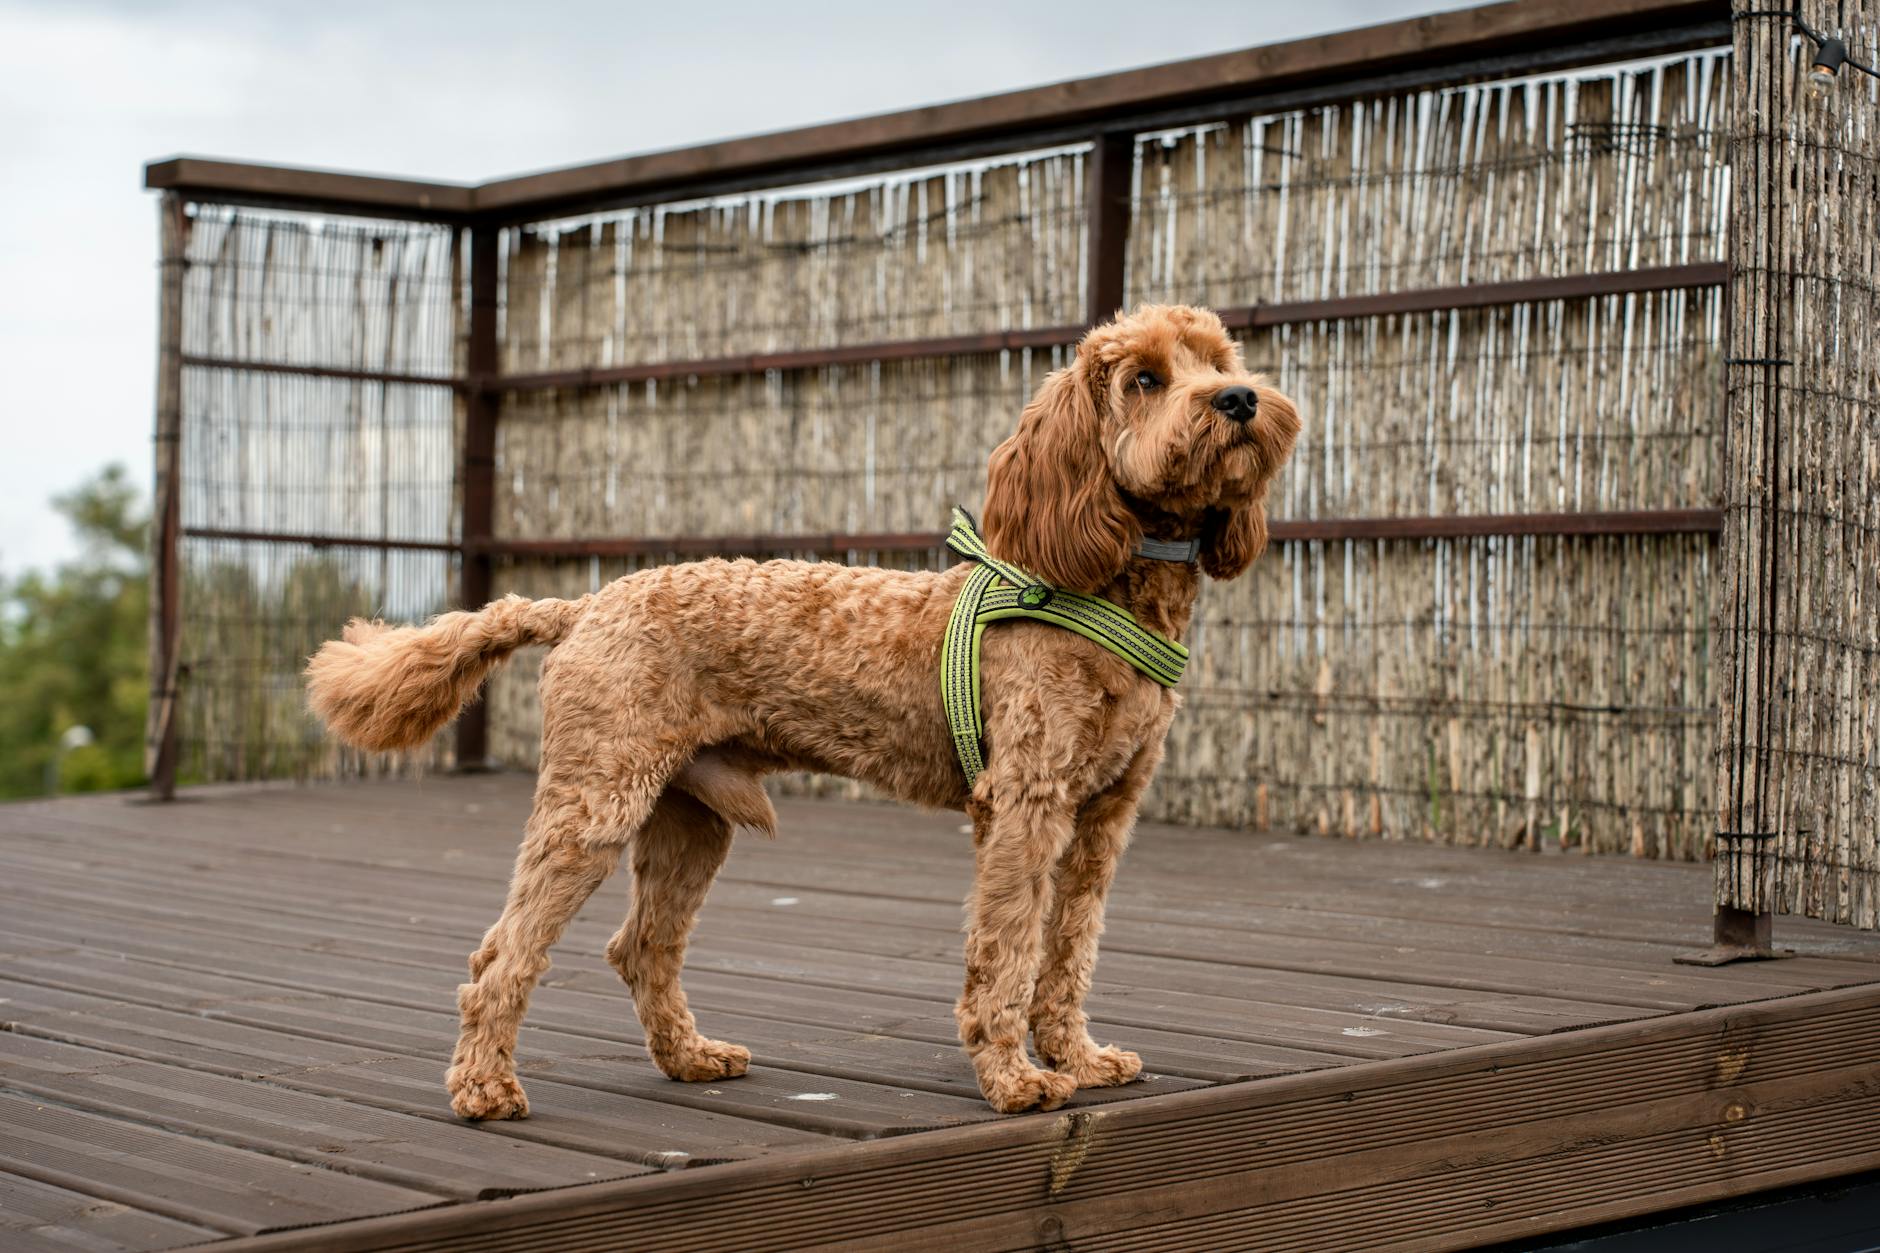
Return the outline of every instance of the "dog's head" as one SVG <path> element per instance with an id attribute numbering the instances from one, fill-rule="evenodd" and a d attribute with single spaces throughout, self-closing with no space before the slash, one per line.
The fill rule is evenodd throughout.
<path id="1" fill-rule="evenodd" d="M 1269 482 L 1289 455 L 1301 424 L 1293 402 L 1243 367 L 1239 348 L 1212 311 L 1181 306 L 1145 306 L 1087 333 L 1070 365 L 1050 374 L 1022 415 L 1018 431 L 995 450 L 989 468 L 982 529 L 993 552 L 1061 587 L 1096 594 L 1120 572 L 1149 527 L 1162 539 L 1201 537 L 1201 567 L 1216 580 L 1237 577 L 1266 543 L 1264 500 Z"/>

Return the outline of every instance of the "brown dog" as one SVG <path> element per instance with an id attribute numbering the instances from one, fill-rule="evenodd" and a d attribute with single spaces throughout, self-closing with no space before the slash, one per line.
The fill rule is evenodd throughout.
<path id="1" fill-rule="evenodd" d="M 641 571 L 577 601 L 508 599 L 404 629 L 356 620 L 309 663 L 310 705 L 348 743 L 375 750 L 415 747 L 448 722 L 500 660 L 523 644 L 556 644 L 541 670 L 543 728 L 537 793 L 504 911 L 469 962 L 472 981 L 460 987 L 461 1035 L 447 1080 L 455 1110 L 467 1119 L 523 1117 L 529 1108 L 512 1066 L 517 1031 L 550 949 L 583 902 L 631 850 L 632 909 L 606 953 L 631 990 L 654 1062 L 675 1080 L 717 1080 L 745 1073 L 748 1050 L 701 1036 L 679 983 L 686 938 L 738 824 L 774 833 L 775 815 L 759 780 L 766 771 L 809 770 L 861 779 L 906 802 L 966 810 L 977 850 L 958 1027 L 986 1100 L 1003 1112 L 1058 1105 L 1078 1087 L 1127 1083 L 1141 1070 L 1138 1056 L 1092 1042 L 1083 1005 L 1091 981 L 1105 897 L 1178 701 L 1173 694 L 1079 634 L 1036 622 L 1001 623 L 986 632 L 982 657 L 986 769 L 968 791 L 938 693 L 942 633 L 970 566 L 917 574 L 821 563 L 711 560 Z M 1088 333 L 1071 365 L 1050 375 L 990 464 L 982 530 L 992 552 L 1058 586 L 1112 599 L 1148 627 L 1178 639 L 1187 626 L 1201 580 L 1195 565 L 1134 554 L 1142 539 L 1201 539 L 1199 567 L 1217 580 L 1237 577 L 1265 546 L 1264 494 L 1300 430 L 1293 403 L 1244 370 L 1238 348 L 1211 311 L 1148 306 Z M 1027 1054 L 1028 1032 L 1049 1070 Z"/>

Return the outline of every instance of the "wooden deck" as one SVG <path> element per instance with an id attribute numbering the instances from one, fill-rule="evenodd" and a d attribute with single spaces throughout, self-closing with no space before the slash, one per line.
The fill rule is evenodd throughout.
<path id="1" fill-rule="evenodd" d="M 1091 1006 L 1098 1036 L 1140 1050 L 1155 1078 L 1054 1113 L 999 1119 L 980 1103 L 950 1020 L 971 847 L 958 818 L 872 805 L 785 801 L 778 843 L 743 836 L 702 917 L 687 982 L 704 1029 L 753 1048 L 752 1074 L 712 1086 L 669 1083 L 645 1059 L 626 993 L 599 955 L 625 904 L 621 881 L 602 890 L 563 943 L 523 1033 L 520 1068 L 537 1112 L 525 1122 L 469 1126 L 451 1118 L 441 1089 L 464 958 L 496 911 L 528 797 L 528 779 L 492 776 L 297 788 L 215 789 L 164 807 L 111 796 L 0 808 L 0 1248 L 152 1249 L 223 1240 L 226 1248 L 947 1249 L 1462 1248 L 1880 1166 L 1880 937 L 1780 919 L 1777 938 L 1800 957 L 1707 971 L 1670 962 L 1708 939 L 1708 871 L 1699 867 L 1144 827 L 1121 875 Z"/>

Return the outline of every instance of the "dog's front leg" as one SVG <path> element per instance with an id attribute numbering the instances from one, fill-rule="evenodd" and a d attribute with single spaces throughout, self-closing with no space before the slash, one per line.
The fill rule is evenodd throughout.
<path id="1" fill-rule="evenodd" d="M 1039 1057 L 1081 1087 L 1112 1086 L 1130 1082 L 1142 1071 L 1140 1056 L 1113 1046 L 1098 1046 L 1089 1035 L 1084 1004 L 1091 985 L 1103 923 L 1106 896 L 1132 832 L 1140 800 L 1162 757 L 1162 741 L 1159 735 L 1137 752 L 1120 780 L 1090 801 L 1079 813 L 1074 837 L 1055 870 L 1054 903 L 1047 920 L 1041 965 L 1028 1016 Z"/>
<path id="2" fill-rule="evenodd" d="M 995 1110 L 1008 1113 L 1035 1107 L 1050 1109 L 1060 1105 L 1077 1087 L 1072 1078 L 1036 1067 L 1027 1053 L 1028 1011 L 1040 954 L 1042 929 L 1052 890 L 1052 870 L 1073 835 L 1073 809 L 1056 787 L 994 786 L 990 800 L 974 806 L 978 830 L 975 885 L 969 906 L 965 985 L 955 1011 L 961 1039 L 973 1063 L 981 1091 Z"/>

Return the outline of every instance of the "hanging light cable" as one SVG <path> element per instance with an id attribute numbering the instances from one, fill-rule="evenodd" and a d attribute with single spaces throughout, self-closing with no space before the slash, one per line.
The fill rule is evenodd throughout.
<path id="1" fill-rule="evenodd" d="M 1734 21 L 1762 17 L 1787 17 L 1798 32 L 1808 38 L 1816 47 L 1816 54 L 1808 73 L 1807 88 L 1812 99 L 1822 99 L 1830 94 L 1839 78 L 1839 71 L 1845 66 L 1880 79 L 1880 70 L 1849 56 L 1846 43 L 1843 39 L 1817 31 L 1804 21 L 1798 11 L 1786 10 L 1758 9 L 1735 14 Z"/>

